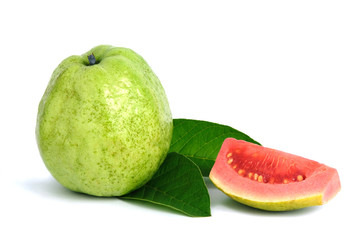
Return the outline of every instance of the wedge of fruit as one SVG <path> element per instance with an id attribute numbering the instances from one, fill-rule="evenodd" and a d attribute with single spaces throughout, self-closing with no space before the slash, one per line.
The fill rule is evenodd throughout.
<path id="1" fill-rule="evenodd" d="M 227 138 L 224 142 L 222 146 L 209 176 L 212 182 L 221 190 L 230 197 L 239 202 L 252 207 L 270 211 L 284 211 L 297 209 L 317 205 L 321 205 L 327 202 L 336 195 L 340 188 L 340 182 L 337 170 L 315 161 L 291 154 L 258 145 L 241 140 L 237 140 L 232 138 Z"/>

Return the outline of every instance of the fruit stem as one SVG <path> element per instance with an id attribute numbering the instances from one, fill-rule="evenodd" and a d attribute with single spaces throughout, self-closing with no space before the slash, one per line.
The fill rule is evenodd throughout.
<path id="1" fill-rule="evenodd" d="M 88 56 L 88 58 L 90 66 L 95 64 L 96 63 L 96 59 L 93 53 L 92 54 Z"/>

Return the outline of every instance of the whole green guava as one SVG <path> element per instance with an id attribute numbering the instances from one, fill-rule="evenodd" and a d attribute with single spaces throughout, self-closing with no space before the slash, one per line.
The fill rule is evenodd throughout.
<path id="1" fill-rule="evenodd" d="M 41 156 L 47 168 L 56 180 L 69 189 L 75 191 L 97 196 L 120 196 L 130 192 L 140 187 L 149 181 L 164 160 L 169 149 L 172 136 L 173 125 L 171 113 L 166 95 L 160 81 L 143 58 L 130 49 L 105 45 L 101 45 L 80 56 L 71 56 L 61 62 L 52 75 L 46 90 L 39 104 L 36 128 L 36 137 Z"/>

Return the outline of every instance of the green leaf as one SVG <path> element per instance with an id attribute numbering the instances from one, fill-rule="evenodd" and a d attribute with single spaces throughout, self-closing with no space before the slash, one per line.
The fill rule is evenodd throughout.
<path id="1" fill-rule="evenodd" d="M 208 191 L 200 171 L 196 164 L 189 159 L 182 155 L 177 153 L 169 153 L 163 163 L 150 181 L 140 188 L 119 198 L 128 199 L 135 199 L 154 203 L 172 208 L 184 213 L 189 216 L 198 217 L 210 216 L 210 199 Z"/>
<path id="2" fill-rule="evenodd" d="M 197 120 L 185 119 L 173 119 L 174 127 L 172 140 L 169 152 L 177 152 L 189 158 L 198 165 L 203 175 L 204 176 L 208 176 L 223 142 L 225 139 L 230 137 L 258 144 L 260 144 L 245 134 L 231 127 L 210 122 Z"/>

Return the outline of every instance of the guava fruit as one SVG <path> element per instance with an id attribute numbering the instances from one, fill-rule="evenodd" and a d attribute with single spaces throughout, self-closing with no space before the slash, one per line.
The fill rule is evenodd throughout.
<path id="1" fill-rule="evenodd" d="M 173 126 L 171 113 L 165 92 L 159 80 L 152 70 L 142 57 L 130 49 L 104 45 L 100 45 L 81 55 L 71 56 L 62 61 L 53 73 L 43 96 L 39 104 L 36 128 L 36 139 L 41 156 L 47 168 L 56 180 L 68 189 L 75 191 L 97 196 L 121 196 L 142 186 L 153 176 L 165 158 L 170 145 Z"/>
<path id="2" fill-rule="evenodd" d="M 214 185 L 236 201 L 252 207 L 270 211 L 284 211 L 297 209 L 317 205 L 321 205 L 327 202 L 339 192 L 341 187 L 339 177 L 336 169 L 327 166 L 305 158 L 248 142 L 231 138 L 227 138 L 223 143 L 214 165 L 209 176 Z"/>

